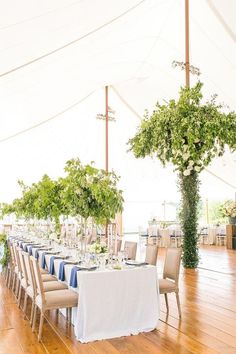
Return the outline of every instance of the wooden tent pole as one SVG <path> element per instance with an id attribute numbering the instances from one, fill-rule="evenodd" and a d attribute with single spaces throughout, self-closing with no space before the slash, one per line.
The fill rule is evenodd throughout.
<path id="1" fill-rule="evenodd" d="M 109 129 L 108 131 L 109 125 L 109 115 L 108 96 L 108 86 L 105 86 L 105 117 L 106 115 L 105 124 L 105 169 L 107 174 L 109 170 Z M 108 225 L 106 222 L 105 231 L 105 235 L 106 241 L 108 238 Z"/>
<path id="2" fill-rule="evenodd" d="M 189 0 L 185 0 L 185 83 L 186 87 L 190 87 L 190 63 L 189 44 Z"/>

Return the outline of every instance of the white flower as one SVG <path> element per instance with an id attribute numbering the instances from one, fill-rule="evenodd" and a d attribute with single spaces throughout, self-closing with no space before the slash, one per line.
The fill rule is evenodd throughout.
<path id="1" fill-rule="evenodd" d="M 201 171 L 201 167 L 199 166 L 195 166 L 194 168 L 196 172 L 200 172 Z"/>
<path id="2" fill-rule="evenodd" d="M 196 140 L 193 142 L 197 143 L 201 141 L 199 139 L 194 139 Z"/>
<path id="3" fill-rule="evenodd" d="M 188 169 L 184 171 L 183 174 L 185 176 L 189 176 L 191 172 L 192 171 Z"/>
<path id="4" fill-rule="evenodd" d="M 183 147 L 184 151 L 188 150 L 188 145 L 184 144 Z"/>
<path id="5" fill-rule="evenodd" d="M 190 154 L 188 153 L 184 153 L 182 157 L 183 157 L 183 161 L 184 159 L 185 161 L 188 160 L 189 156 L 190 158 Z"/>
<path id="6" fill-rule="evenodd" d="M 189 161 L 189 166 L 193 166 L 194 165 L 194 161 L 192 160 Z"/>

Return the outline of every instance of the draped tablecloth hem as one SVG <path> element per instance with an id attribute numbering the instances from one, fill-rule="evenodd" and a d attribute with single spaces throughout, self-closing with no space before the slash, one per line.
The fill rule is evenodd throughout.
<path id="1" fill-rule="evenodd" d="M 148 332 L 150 332 L 158 328 L 159 326 L 159 320 L 156 325 L 153 327 L 143 329 L 136 329 L 124 331 L 116 331 L 112 333 L 110 331 L 109 335 L 105 334 L 91 336 L 83 338 L 78 338 L 80 337 L 76 336 L 77 340 L 81 342 L 81 343 L 85 343 L 92 342 L 98 340 L 103 340 L 121 337 L 126 336 L 137 335 L 141 333 Z"/>

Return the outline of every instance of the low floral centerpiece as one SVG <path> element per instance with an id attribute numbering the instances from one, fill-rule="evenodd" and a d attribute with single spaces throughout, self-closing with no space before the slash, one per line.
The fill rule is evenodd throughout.
<path id="1" fill-rule="evenodd" d="M 90 252 L 93 253 L 99 254 L 103 254 L 108 252 L 107 246 L 105 242 L 101 241 L 98 239 L 97 241 L 90 246 Z"/>

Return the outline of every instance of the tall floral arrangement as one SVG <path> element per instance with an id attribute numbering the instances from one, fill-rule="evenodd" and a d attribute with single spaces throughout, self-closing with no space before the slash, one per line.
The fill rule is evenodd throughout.
<path id="1" fill-rule="evenodd" d="M 199 173 L 217 156 L 222 156 L 225 150 L 227 144 L 232 150 L 236 150 L 236 116 L 235 112 L 225 113 L 222 105 L 216 103 L 216 96 L 213 96 L 209 101 L 203 102 L 202 87 L 202 83 L 198 82 L 193 88 L 181 88 L 178 100 L 172 99 L 164 104 L 157 103 L 155 109 L 152 114 L 146 113 L 142 122 L 135 136 L 129 141 L 130 147 L 136 158 L 143 158 L 148 155 L 158 158 L 164 166 L 168 163 L 172 163 L 174 165 L 179 177 L 179 186 L 181 194 L 181 206 L 180 219 L 184 235 L 183 252 L 183 263 L 185 267 L 192 268 L 197 267 L 199 259 L 197 245 L 198 237 L 197 230 L 198 222 L 197 206 L 200 198 L 199 193 Z"/>

